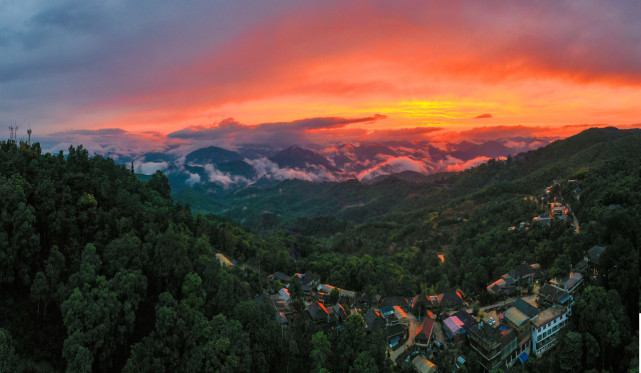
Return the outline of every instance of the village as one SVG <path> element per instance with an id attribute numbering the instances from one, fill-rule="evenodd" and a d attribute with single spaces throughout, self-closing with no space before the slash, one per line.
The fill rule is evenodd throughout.
<path id="1" fill-rule="evenodd" d="M 556 346 L 562 331 L 572 317 L 572 308 L 584 283 L 584 278 L 599 274 L 599 258 L 606 248 L 601 246 L 594 246 L 585 253 L 584 258 L 574 265 L 566 277 L 546 280 L 545 271 L 538 263 L 522 263 L 487 285 L 486 292 L 499 301 L 489 304 L 480 304 L 478 300 L 470 298 L 460 288 L 438 294 L 420 294 L 409 297 L 361 293 L 340 288 L 324 283 L 316 273 L 295 273 L 290 276 L 279 271 L 266 277 L 269 287 L 255 300 L 269 305 L 275 312 L 276 320 L 281 327 L 283 335 L 287 334 L 291 325 L 301 317 L 310 319 L 319 331 L 339 330 L 342 323 L 349 315 L 358 314 L 362 316 L 368 335 L 381 332 L 387 342 L 387 355 L 396 365 L 410 364 L 416 372 L 429 373 L 440 371 L 456 371 L 465 366 L 469 354 L 474 351 L 484 371 L 509 368 L 517 364 L 525 364 L 528 359 L 540 357 Z M 529 222 L 522 223 L 520 229 L 529 229 L 530 224 L 549 224 L 552 219 L 566 219 L 572 215 L 574 228 L 578 233 L 578 222 L 567 205 L 550 191 L 559 185 L 556 180 L 539 198 L 544 213 Z M 235 266 L 233 262 L 219 252 L 218 257 L 223 266 Z M 293 291 L 302 292 L 302 304 L 296 308 Z M 580 188 L 576 188 L 576 198 L 579 198 Z M 292 290 L 294 282 L 299 289 Z"/>

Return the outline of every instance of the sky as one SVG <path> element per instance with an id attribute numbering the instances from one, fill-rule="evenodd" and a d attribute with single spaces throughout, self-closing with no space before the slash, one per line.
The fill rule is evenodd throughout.
<path id="1" fill-rule="evenodd" d="M 419 1 L 185 1 L 181 2 L 0 0 L 0 124 L 32 128 L 37 139 L 81 141 L 89 136 L 97 142 L 117 142 L 129 144 L 169 144 L 200 140 L 230 146 L 247 141 L 285 146 L 300 142 L 380 141 L 384 139 L 466 139 L 472 136 L 491 138 L 507 132 L 527 136 L 565 137 L 590 126 L 640 127 L 641 118 L 641 1 L 441 2 Z"/>

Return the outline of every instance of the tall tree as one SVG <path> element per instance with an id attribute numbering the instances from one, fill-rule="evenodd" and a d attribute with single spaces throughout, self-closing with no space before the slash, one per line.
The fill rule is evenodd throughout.
<path id="1" fill-rule="evenodd" d="M 583 351 L 582 338 L 582 334 L 575 332 L 568 332 L 562 337 L 558 351 L 560 367 L 564 371 L 570 371 L 572 372 L 580 370 L 582 366 Z"/>
<path id="2" fill-rule="evenodd" d="M 328 371 L 329 360 L 331 353 L 331 345 L 323 331 L 318 331 L 312 338 L 312 350 L 310 356 L 312 361 L 313 367 L 313 371 L 316 372 Z"/>

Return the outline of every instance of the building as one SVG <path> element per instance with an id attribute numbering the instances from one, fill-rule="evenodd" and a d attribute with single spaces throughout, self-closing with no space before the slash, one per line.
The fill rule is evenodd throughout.
<path id="1" fill-rule="evenodd" d="M 570 273 L 568 278 L 559 283 L 559 287 L 571 294 L 575 294 L 581 287 L 583 283 L 583 277 L 581 273 L 575 272 Z"/>
<path id="2" fill-rule="evenodd" d="M 512 302 L 511 306 L 516 308 L 521 312 L 530 318 L 534 317 L 534 316 L 538 315 L 539 311 L 540 310 L 536 307 L 520 298 Z"/>
<path id="3" fill-rule="evenodd" d="M 282 272 L 275 272 L 275 273 L 269 276 L 270 280 L 272 283 L 277 280 L 278 280 L 282 283 L 280 284 L 287 285 L 290 281 L 290 277 L 285 274 Z"/>
<path id="4" fill-rule="evenodd" d="M 394 314 L 397 319 L 399 323 L 406 323 L 407 321 L 407 315 L 405 311 L 400 307 L 398 306 L 394 306 Z"/>
<path id="5" fill-rule="evenodd" d="M 400 344 L 403 339 L 407 338 L 408 331 L 406 326 L 401 324 L 397 324 L 390 326 L 386 327 L 385 332 L 385 337 L 387 338 L 390 348 L 394 348 Z"/>
<path id="6" fill-rule="evenodd" d="M 406 322 L 407 316 L 405 312 L 401 307 L 397 306 L 386 306 L 380 308 L 380 312 L 385 320 L 386 322 L 386 326 L 391 326 L 400 324 Z"/>
<path id="7" fill-rule="evenodd" d="M 508 276 L 512 278 L 519 284 L 527 284 L 531 283 L 532 275 L 535 271 L 534 265 L 531 265 L 527 263 L 522 263 L 522 264 L 514 268 L 508 272 Z"/>
<path id="8" fill-rule="evenodd" d="M 467 332 L 469 328 L 477 324 L 477 320 L 464 310 L 461 310 L 456 313 L 443 321 L 443 330 L 448 338 L 454 342 L 457 343 L 464 341 Z"/>
<path id="9" fill-rule="evenodd" d="M 286 288 L 282 288 L 278 291 L 278 295 L 279 295 L 288 302 L 290 302 L 290 298 L 291 298 L 289 290 Z"/>
<path id="10" fill-rule="evenodd" d="M 573 304 L 573 297 L 570 293 L 565 290 L 548 283 L 539 289 L 537 296 L 537 303 L 540 309 L 542 309 L 557 305 L 568 307 L 570 314 L 571 312 L 571 307 Z"/>
<path id="11" fill-rule="evenodd" d="M 371 309 L 364 315 L 364 319 L 366 323 L 366 330 L 369 332 L 373 332 L 384 329 L 386 326 L 386 321 L 382 314 L 378 311 Z"/>
<path id="12" fill-rule="evenodd" d="M 550 217 L 561 217 L 567 213 L 567 209 L 562 204 L 558 202 L 555 202 L 550 204 Z"/>
<path id="13" fill-rule="evenodd" d="M 459 320 L 463 322 L 464 326 L 465 332 L 472 326 L 477 324 L 477 320 L 469 313 L 465 310 L 461 310 L 456 313 L 452 316 L 456 316 Z"/>
<path id="14" fill-rule="evenodd" d="M 600 257 L 607 247 L 599 246 L 594 246 L 588 250 L 586 256 L 584 256 L 584 260 L 588 263 L 589 268 L 593 271 L 593 274 L 597 274 L 600 268 Z"/>
<path id="15" fill-rule="evenodd" d="M 382 296 L 377 294 L 375 295 L 370 295 L 364 292 L 357 297 L 356 298 L 356 306 L 361 308 L 368 309 L 371 307 L 376 308 L 378 308 L 381 300 L 382 300 Z"/>
<path id="16" fill-rule="evenodd" d="M 317 301 L 313 303 L 308 307 L 308 312 L 312 320 L 316 323 L 328 323 L 326 324 L 332 323 L 336 321 L 336 316 L 332 307 L 327 307 L 322 303 Z"/>
<path id="17" fill-rule="evenodd" d="M 344 307 L 339 303 L 337 303 L 332 307 L 335 315 L 336 315 L 337 321 L 340 322 L 344 321 L 348 316 L 348 315 Z"/>
<path id="18" fill-rule="evenodd" d="M 355 292 L 339 288 L 338 287 L 339 293 L 339 299 L 345 304 L 353 305 L 355 302 L 356 298 L 356 294 Z"/>
<path id="19" fill-rule="evenodd" d="M 509 307 L 503 314 L 503 319 L 511 329 L 512 328 L 515 330 L 519 336 L 526 335 L 529 333 L 529 323 L 526 321 L 530 320 L 530 317 L 523 313 L 516 307 Z"/>
<path id="20" fill-rule="evenodd" d="M 535 307 L 522 299 L 518 299 L 514 302 L 513 302 L 510 308 L 503 313 L 505 323 L 516 331 L 517 335 L 518 346 L 516 352 L 520 357 L 524 358 L 531 352 L 532 346 L 532 341 L 530 327 L 530 320 L 539 314 L 539 310 Z"/>
<path id="21" fill-rule="evenodd" d="M 380 306 L 381 308 L 398 306 L 404 310 L 405 311 L 407 311 L 409 306 L 409 301 L 407 298 L 394 296 L 395 297 L 386 297 L 380 302 Z"/>
<path id="22" fill-rule="evenodd" d="M 286 315 L 290 315 L 295 311 L 291 303 L 291 300 L 289 296 L 286 297 L 279 294 L 271 295 L 267 296 L 267 302 L 277 313 L 281 312 Z"/>
<path id="23" fill-rule="evenodd" d="M 583 259 L 581 259 L 574 267 L 574 271 L 577 272 L 584 272 L 587 270 L 588 266 L 587 260 Z"/>
<path id="24" fill-rule="evenodd" d="M 415 344 L 420 347 L 429 347 L 432 339 L 432 335 L 434 323 L 434 320 L 428 317 L 426 317 L 422 323 L 418 326 L 416 335 L 414 339 Z"/>
<path id="25" fill-rule="evenodd" d="M 518 356 L 517 351 L 518 351 L 517 334 L 513 329 L 505 328 L 501 330 L 492 327 L 486 323 L 481 322 L 469 329 L 470 345 L 479 355 L 480 364 L 488 371 L 502 367 L 507 367 L 511 366 Z"/>
<path id="26" fill-rule="evenodd" d="M 464 294 L 459 288 L 455 291 L 451 291 L 440 294 L 436 296 L 438 301 L 438 305 L 443 308 L 457 308 L 465 304 L 464 298 Z"/>
<path id="27" fill-rule="evenodd" d="M 412 361 L 412 365 L 414 368 L 416 372 L 423 373 L 433 373 L 437 372 L 437 368 L 436 365 L 431 362 L 424 357 L 420 355 L 417 355 Z"/>
<path id="28" fill-rule="evenodd" d="M 567 324 L 570 315 L 569 311 L 569 307 L 565 307 L 560 305 L 556 305 L 545 310 L 531 320 L 532 350 L 536 356 L 540 356 L 545 352 L 556 345 L 558 341 L 559 333 Z"/>
<path id="29" fill-rule="evenodd" d="M 487 291 L 492 294 L 499 295 L 499 294 L 512 295 L 516 293 L 517 291 L 516 287 L 531 284 L 543 274 L 539 263 L 529 264 L 524 262 L 512 269 L 507 273 L 503 275 L 499 279 L 487 286 Z"/>

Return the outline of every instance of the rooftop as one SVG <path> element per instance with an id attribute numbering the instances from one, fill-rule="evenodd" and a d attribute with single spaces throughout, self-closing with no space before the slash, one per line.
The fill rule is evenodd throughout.
<path id="1" fill-rule="evenodd" d="M 482 322 L 470 328 L 470 333 L 474 335 L 486 343 L 491 344 L 500 342 L 501 338 L 501 333 L 499 330 L 492 327 L 488 324 Z"/>
<path id="2" fill-rule="evenodd" d="M 511 306 L 516 308 L 522 313 L 530 318 L 536 316 L 539 312 L 538 308 L 535 307 L 529 303 L 524 300 L 520 298 L 513 302 Z"/>
<path id="3" fill-rule="evenodd" d="M 412 360 L 412 364 L 417 371 L 421 373 L 432 373 L 437 371 L 437 369 L 436 365 L 431 362 L 424 357 L 420 355 L 418 355 Z"/>
<path id="4" fill-rule="evenodd" d="M 463 304 L 462 294 L 463 293 L 457 290 L 456 292 L 451 292 L 453 291 L 443 293 L 438 295 L 437 297 L 440 305 L 444 307 L 454 307 Z"/>
<path id="5" fill-rule="evenodd" d="M 398 318 L 406 318 L 407 316 L 405 312 L 398 306 L 394 306 L 394 312 Z"/>
<path id="6" fill-rule="evenodd" d="M 415 338 L 422 334 L 423 335 L 429 340 L 432 334 L 434 322 L 435 321 L 430 318 L 425 318 L 425 319 L 417 328 L 416 336 Z"/>
<path id="7" fill-rule="evenodd" d="M 570 290 L 580 283 L 583 279 L 582 275 L 579 273 L 571 273 L 570 276 L 563 284 L 566 288 Z"/>
<path id="8" fill-rule="evenodd" d="M 451 332 L 452 336 L 459 333 L 464 325 L 464 324 L 457 316 L 453 316 L 448 318 L 443 321 L 444 326 L 447 330 Z"/>
<path id="9" fill-rule="evenodd" d="M 563 304 L 567 302 L 571 297 L 566 291 L 556 287 L 550 284 L 546 284 L 538 291 L 539 304 L 544 303 L 548 303 L 552 304 L 557 303 Z"/>
<path id="10" fill-rule="evenodd" d="M 565 307 L 553 306 L 543 311 L 536 317 L 531 320 L 532 325 L 538 328 L 544 325 L 558 317 L 562 315 L 567 311 Z"/>
<path id="11" fill-rule="evenodd" d="M 606 248 L 602 246 L 594 246 L 588 250 L 588 256 L 592 262 L 598 263 L 599 259 L 601 255 L 605 250 Z"/>
<path id="12" fill-rule="evenodd" d="M 463 323 L 465 327 L 468 327 L 477 323 L 476 319 L 466 311 L 464 310 L 460 310 L 453 316 L 455 316 Z"/>
<path id="13" fill-rule="evenodd" d="M 510 308 L 504 312 L 504 317 L 517 327 L 520 326 L 526 321 L 530 318 L 519 310 L 519 309 L 515 307 Z"/>

